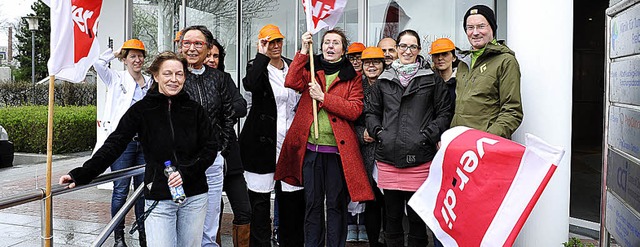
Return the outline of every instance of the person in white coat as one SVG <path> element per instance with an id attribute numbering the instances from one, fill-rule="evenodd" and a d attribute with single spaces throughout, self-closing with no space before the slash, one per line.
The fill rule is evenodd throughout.
<path id="1" fill-rule="evenodd" d="M 152 82 L 149 76 L 142 74 L 142 69 L 146 55 L 144 45 L 140 40 L 132 39 L 127 41 L 115 52 L 108 48 L 93 65 L 100 79 L 107 86 L 106 98 L 103 114 L 97 121 L 98 126 L 97 141 L 94 152 L 100 148 L 106 139 L 116 128 L 123 114 L 134 104 L 145 96 Z M 124 152 L 110 167 L 112 171 L 145 164 L 141 145 L 135 136 L 131 141 Z M 111 215 L 114 216 L 126 202 L 131 182 L 131 177 L 114 181 L 111 205 Z M 124 235 L 124 219 L 114 228 L 115 247 L 126 247 Z M 134 209 L 137 220 L 144 214 L 144 199 L 142 195 L 136 202 Z M 109 68 L 109 64 L 116 57 L 125 64 L 125 71 L 117 71 Z M 140 246 L 146 246 L 146 237 L 143 222 L 138 222 L 138 227 Z M 142 174 L 132 177 L 136 188 L 144 181 Z"/>

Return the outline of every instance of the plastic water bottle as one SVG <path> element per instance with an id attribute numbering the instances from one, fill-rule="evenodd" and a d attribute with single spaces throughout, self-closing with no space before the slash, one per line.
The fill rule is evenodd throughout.
<path id="1" fill-rule="evenodd" d="M 182 203 L 186 198 L 186 196 L 183 188 L 182 185 L 178 185 L 180 186 L 174 187 L 169 186 L 169 190 L 170 190 L 172 196 L 172 200 L 177 203 Z M 164 165 L 165 165 L 164 173 L 168 178 L 172 173 L 177 172 L 177 171 L 175 167 L 171 165 L 171 161 L 165 161 Z"/>

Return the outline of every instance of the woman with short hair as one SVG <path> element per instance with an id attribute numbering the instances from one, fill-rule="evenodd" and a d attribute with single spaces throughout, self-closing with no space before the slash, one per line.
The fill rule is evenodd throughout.
<path id="1" fill-rule="evenodd" d="M 117 128 L 106 140 L 100 149 L 81 167 L 71 170 L 68 175 L 60 176 L 59 184 L 69 183 L 69 188 L 87 184 L 101 173 L 123 153 L 130 141 L 137 133 L 140 141 L 144 147 L 145 167 L 144 195 L 148 216 L 145 223 L 148 246 L 200 246 L 206 208 L 208 187 L 206 181 L 205 170 L 213 163 L 218 147 L 208 117 L 200 104 L 190 99 L 188 94 L 183 89 L 187 67 L 186 61 L 172 52 L 164 52 L 159 54 L 149 68 L 155 82 L 145 97 L 130 108 L 122 117 Z M 186 199 L 181 203 L 177 203 L 172 200 L 170 187 L 183 186 Z M 168 178 L 164 175 L 165 161 L 169 161 L 179 172 L 172 172 Z"/>
<path id="2" fill-rule="evenodd" d="M 303 185 L 305 193 L 305 246 L 325 246 L 325 237 L 327 246 L 345 246 L 347 227 L 347 206 L 350 196 L 352 201 L 364 201 L 373 199 L 373 194 L 366 176 L 353 123 L 361 114 L 363 109 L 362 76 L 354 70 L 352 65 L 345 56 L 345 49 L 348 43 L 346 37 L 342 31 L 335 29 L 326 32 L 322 38 L 322 54 L 314 56 L 314 71 L 310 71 L 309 56 L 309 48 L 313 36 L 308 32 L 302 35 L 302 46 L 292 62 L 285 81 L 285 86 L 302 93 L 293 122 L 285 138 L 280 156 L 276 168 L 275 178 L 296 186 Z M 317 103 L 318 133 L 315 133 L 313 123 L 314 119 L 312 105 L 314 99 Z M 311 81 L 311 73 L 315 73 L 317 81 Z M 325 201 L 326 205 L 326 232 L 325 229 Z"/>
<path id="3" fill-rule="evenodd" d="M 187 59 L 189 67 L 186 77 L 184 89 L 195 101 L 200 103 L 206 110 L 221 147 L 217 155 L 216 162 L 206 171 L 209 188 L 209 203 L 205 228 L 202 236 L 204 246 L 216 246 L 216 238 L 219 221 L 224 174 L 224 158 L 232 157 L 237 143 L 237 139 L 234 128 L 237 118 L 246 114 L 246 103 L 239 93 L 229 74 L 205 65 L 206 60 L 210 50 L 214 48 L 214 41 L 213 34 L 205 26 L 197 25 L 188 27 L 182 30 L 181 49 L 183 57 Z M 242 239 L 249 240 L 249 224 L 233 225 L 234 235 L 239 235 Z M 234 167 L 234 171 L 243 169 Z"/>

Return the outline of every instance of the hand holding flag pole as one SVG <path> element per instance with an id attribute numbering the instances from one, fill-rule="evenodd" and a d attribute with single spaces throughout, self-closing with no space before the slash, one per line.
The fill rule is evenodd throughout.
<path id="1" fill-rule="evenodd" d="M 312 36 L 313 35 L 309 32 L 302 35 L 302 45 L 301 54 L 309 54 L 310 66 L 310 71 L 311 77 L 310 84 L 316 83 L 315 75 L 313 47 Z M 318 114 L 317 101 L 314 97 L 312 100 L 313 114 L 314 138 L 317 140 L 319 137 Z M 310 86 L 309 90 L 311 91 L 312 89 Z"/>
<path id="2" fill-rule="evenodd" d="M 311 83 L 316 83 L 315 77 L 314 58 L 312 41 L 312 35 L 324 28 L 331 29 L 336 25 L 342 14 L 344 7 L 346 6 L 347 0 L 326 0 L 322 1 L 318 0 L 302 0 L 302 1 L 306 15 L 307 32 L 310 34 L 309 43 L 303 41 L 301 52 L 305 54 L 304 52 L 308 52 L 310 61 Z M 314 138 L 318 140 L 318 133 L 317 100 L 313 98 L 314 133 Z M 304 48 L 308 44 L 308 49 Z"/>

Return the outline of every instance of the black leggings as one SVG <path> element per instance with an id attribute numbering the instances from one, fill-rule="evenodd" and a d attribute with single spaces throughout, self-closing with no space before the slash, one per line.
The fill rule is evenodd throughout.
<path id="1" fill-rule="evenodd" d="M 297 247 L 304 246 L 304 228 L 305 206 L 305 194 L 304 190 L 289 192 L 283 192 L 281 188 L 281 183 L 279 180 L 276 185 L 276 199 L 278 203 L 279 217 L 279 226 L 278 230 L 279 244 L 280 247 Z"/>
<path id="2" fill-rule="evenodd" d="M 384 189 L 384 199 L 386 206 L 386 223 L 385 234 L 387 239 L 394 240 L 404 239 L 404 232 L 402 224 L 402 221 L 405 214 L 405 207 L 409 222 L 409 227 L 408 238 L 409 246 L 426 246 L 428 242 L 427 229 L 425 223 L 413 209 L 407 205 L 408 201 L 415 192 Z"/>
<path id="3" fill-rule="evenodd" d="M 236 174 L 228 175 L 224 177 L 223 189 L 226 193 L 234 215 L 233 224 L 238 225 L 242 225 L 251 223 L 251 206 L 249 200 L 248 192 L 244 176 L 241 172 L 240 174 Z M 221 216 L 225 206 L 221 203 Z"/>
<path id="4" fill-rule="evenodd" d="M 380 231 L 384 229 L 385 225 L 385 219 L 386 215 L 385 210 L 385 204 L 384 197 L 379 189 L 375 183 L 372 186 L 375 196 L 375 200 L 365 202 L 365 210 L 364 214 L 366 231 L 369 239 L 369 247 L 375 247 L 382 246 L 382 244 L 378 242 Z"/>
<path id="5" fill-rule="evenodd" d="M 304 190 L 292 192 L 282 192 L 280 182 L 277 182 L 275 188 L 278 202 L 279 212 L 279 243 L 281 247 L 296 247 L 304 245 L 304 225 L 305 209 Z M 271 236 L 271 217 L 270 205 L 271 207 L 270 197 L 271 193 L 260 193 L 249 190 L 249 196 L 253 213 L 251 223 L 251 242 L 250 246 L 271 246 L 270 238 Z"/>

